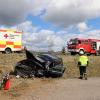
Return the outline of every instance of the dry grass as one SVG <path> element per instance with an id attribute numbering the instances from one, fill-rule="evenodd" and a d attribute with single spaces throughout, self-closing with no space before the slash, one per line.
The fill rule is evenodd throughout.
<path id="1" fill-rule="evenodd" d="M 19 61 L 23 59 L 25 59 L 25 54 L 21 53 L 19 54 L 15 53 L 9 54 L 1 54 L 0 52 L 0 59 L 1 57 L 0 62 L 0 72 L 7 72 L 15 70 L 14 69 L 15 64 Z"/>
<path id="2" fill-rule="evenodd" d="M 0 52 L 0 59 L 1 57 L 0 62 L 0 73 L 5 72 L 9 72 L 14 70 L 14 67 L 17 62 L 21 60 L 25 59 L 25 55 L 24 53 L 18 54 L 19 53 L 5 54 L 1 54 Z M 60 55 L 60 57 L 62 57 L 64 64 L 64 65 L 66 68 L 66 70 L 63 77 L 66 78 L 71 78 L 78 77 L 79 75 L 79 71 L 77 66 L 78 56 L 79 58 L 78 54 L 77 56 L 64 55 Z M 91 77 L 99 77 L 100 75 L 100 56 L 88 56 L 89 60 L 88 72 L 88 76 Z"/>
<path id="3" fill-rule="evenodd" d="M 78 60 L 79 56 L 78 55 L 76 56 L 65 55 L 61 55 L 61 56 L 63 59 L 64 64 L 66 67 L 66 71 L 64 77 L 65 78 L 72 78 L 80 76 L 79 75 L 79 71 L 77 65 Z M 100 77 L 100 56 L 88 56 L 89 60 L 89 66 L 87 68 L 87 73 L 89 77 Z"/>

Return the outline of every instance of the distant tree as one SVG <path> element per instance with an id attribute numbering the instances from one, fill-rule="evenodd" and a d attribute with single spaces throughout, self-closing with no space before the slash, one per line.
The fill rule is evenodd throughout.
<path id="1" fill-rule="evenodd" d="M 65 54 L 66 52 L 65 47 L 62 47 L 62 54 L 66 55 Z"/>

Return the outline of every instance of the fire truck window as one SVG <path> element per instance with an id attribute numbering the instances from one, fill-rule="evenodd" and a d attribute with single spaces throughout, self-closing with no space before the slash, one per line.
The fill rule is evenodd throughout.
<path id="1" fill-rule="evenodd" d="M 78 43 L 81 44 L 81 42 L 82 41 L 78 40 Z"/>
<path id="2" fill-rule="evenodd" d="M 84 41 L 81 41 L 81 44 L 84 44 Z"/>
<path id="3" fill-rule="evenodd" d="M 93 49 L 96 49 L 97 47 L 96 42 L 93 42 Z"/>
<path id="4" fill-rule="evenodd" d="M 93 42 L 90 42 L 91 46 L 93 45 Z"/>
<path id="5" fill-rule="evenodd" d="M 85 44 L 88 44 L 88 40 L 87 41 L 86 39 Z"/>
<path id="6" fill-rule="evenodd" d="M 68 42 L 71 44 L 77 44 L 77 39 L 72 39 Z"/>

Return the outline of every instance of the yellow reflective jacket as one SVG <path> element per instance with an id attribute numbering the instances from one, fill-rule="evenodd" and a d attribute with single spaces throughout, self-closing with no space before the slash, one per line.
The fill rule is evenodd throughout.
<path id="1" fill-rule="evenodd" d="M 83 55 L 79 57 L 80 66 L 87 66 L 88 64 L 88 60 L 87 56 Z"/>

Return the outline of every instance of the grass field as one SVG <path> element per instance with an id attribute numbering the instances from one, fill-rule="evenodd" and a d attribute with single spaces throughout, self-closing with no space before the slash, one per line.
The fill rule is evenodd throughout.
<path id="1" fill-rule="evenodd" d="M 5 54 L 0 53 L 0 59 L 1 57 L 0 62 L 0 72 L 9 72 L 14 70 L 14 67 L 17 62 L 21 60 L 25 59 L 25 54 L 23 53 L 17 54 L 19 53 Z M 79 75 L 79 71 L 77 65 L 78 57 L 79 57 L 78 55 L 74 56 L 68 55 L 60 55 L 60 57 L 62 57 L 64 65 L 66 68 L 66 70 L 64 74 L 63 78 L 71 78 L 78 77 Z M 100 56 L 88 56 L 89 60 L 89 67 L 88 65 L 87 72 L 89 77 L 99 77 L 100 75 Z"/>
<path id="2" fill-rule="evenodd" d="M 66 56 L 62 55 L 61 57 L 63 58 L 64 66 L 66 66 L 66 71 L 64 75 L 65 78 L 69 78 L 78 77 L 79 75 L 79 71 L 77 65 L 78 60 L 79 56 L 78 55 L 76 56 L 64 55 Z M 100 75 L 100 56 L 88 56 L 89 62 L 89 66 L 87 68 L 87 73 L 89 77 L 99 77 Z"/>

